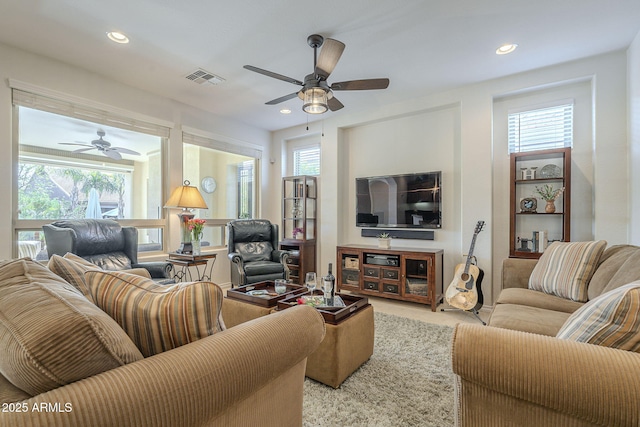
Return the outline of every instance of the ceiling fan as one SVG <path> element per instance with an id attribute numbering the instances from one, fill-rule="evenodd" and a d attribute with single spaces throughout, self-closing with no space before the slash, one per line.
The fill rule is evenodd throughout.
<path id="1" fill-rule="evenodd" d="M 96 149 L 106 156 L 116 160 L 121 160 L 122 158 L 121 153 L 135 155 L 140 155 L 140 153 L 123 147 L 112 147 L 110 143 L 102 138 L 107 134 L 102 130 L 100 129 L 96 132 L 100 139 L 93 140 L 90 144 L 80 143 L 68 143 L 62 142 L 61 145 L 73 145 L 87 147 L 74 150 L 73 153 L 80 153 Z"/>
<path id="2" fill-rule="evenodd" d="M 301 90 L 267 102 L 266 105 L 273 105 L 298 97 L 303 100 L 303 111 L 312 114 L 321 114 L 328 110 L 337 111 L 345 106 L 333 96 L 333 91 L 348 90 L 361 90 L 386 89 L 390 83 L 388 78 L 353 80 L 334 83 L 330 85 L 326 81 L 334 69 L 344 50 L 346 44 L 330 38 L 325 39 L 320 35 L 314 34 L 307 37 L 307 42 L 314 50 L 314 71 L 305 77 L 304 82 L 276 73 L 249 65 L 244 65 L 245 69 L 297 85 L 302 86 Z M 318 57 L 317 49 L 323 46 Z"/>

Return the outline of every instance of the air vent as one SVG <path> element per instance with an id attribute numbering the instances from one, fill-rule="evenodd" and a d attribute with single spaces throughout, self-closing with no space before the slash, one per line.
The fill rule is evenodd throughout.
<path id="1" fill-rule="evenodd" d="M 212 73 L 206 71 L 202 69 L 197 69 L 197 70 L 185 76 L 185 78 L 199 84 L 209 83 L 215 85 L 223 83 L 225 79 Z"/>

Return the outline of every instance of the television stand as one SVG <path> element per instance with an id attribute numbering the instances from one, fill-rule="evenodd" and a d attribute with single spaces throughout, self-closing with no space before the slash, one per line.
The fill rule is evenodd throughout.
<path id="1" fill-rule="evenodd" d="M 359 245 L 343 245 L 337 247 L 337 262 L 336 279 L 338 291 L 346 290 L 362 294 L 397 300 L 408 301 L 430 305 L 432 311 L 436 311 L 437 305 L 443 300 L 443 250 L 435 249 L 400 248 L 384 249 L 375 246 Z"/>

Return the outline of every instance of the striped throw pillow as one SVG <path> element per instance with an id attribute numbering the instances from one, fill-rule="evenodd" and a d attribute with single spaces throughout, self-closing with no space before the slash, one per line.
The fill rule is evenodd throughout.
<path id="1" fill-rule="evenodd" d="M 86 297 L 91 301 L 93 301 L 84 280 L 84 273 L 89 270 L 100 270 L 97 266 L 76 255 L 67 252 L 64 257 L 54 254 L 50 259 L 47 266 L 51 271 L 75 287 Z"/>
<path id="2" fill-rule="evenodd" d="M 547 248 L 534 268 L 530 277 L 528 287 L 533 290 L 580 302 L 588 301 L 587 288 L 590 280 L 598 265 L 601 256 L 607 244 L 604 240 L 588 242 L 554 242 Z"/>
<path id="3" fill-rule="evenodd" d="M 601 295 L 586 304 L 571 315 L 557 334 L 557 338 L 572 340 L 636 352 L 640 352 L 640 281 L 636 281 Z"/>
<path id="4" fill-rule="evenodd" d="M 79 290 L 86 298 L 93 302 L 92 297 L 85 283 L 84 274 L 86 271 L 93 270 L 102 271 L 99 267 L 79 256 L 72 253 L 66 253 L 63 258 L 55 254 L 50 258 L 47 266 L 52 272 L 59 276 Z M 147 270 L 141 267 L 132 269 L 122 270 L 122 272 L 126 272 L 131 274 L 135 274 L 143 277 L 152 278 Z"/>
<path id="5" fill-rule="evenodd" d="M 120 272 L 104 271 L 86 271 L 85 278 L 88 289 L 96 305 L 112 317 L 125 331 L 145 357 L 160 353 L 200 339 L 225 329 L 220 315 L 223 296 L 222 290 L 213 282 L 192 282 L 161 286 L 149 279 Z"/>

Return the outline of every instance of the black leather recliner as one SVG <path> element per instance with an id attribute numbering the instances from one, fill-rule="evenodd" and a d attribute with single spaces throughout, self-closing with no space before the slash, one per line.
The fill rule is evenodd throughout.
<path id="1" fill-rule="evenodd" d="M 231 262 L 231 277 L 232 287 L 241 286 L 262 281 L 289 278 L 289 270 L 287 264 L 289 253 L 278 249 L 278 226 L 267 220 L 234 220 L 227 223 L 228 233 L 228 256 Z"/>
<path id="2" fill-rule="evenodd" d="M 76 220 L 62 220 L 43 226 L 47 251 L 49 258 L 54 254 L 62 256 L 69 252 L 77 255 L 89 261 L 104 270 L 114 271 L 135 268 L 146 268 L 153 279 L 162 283 L 171 283 L 170 274 L 173 266 L 167 262 L 146 262 L 138 263 L 137 257 L 138 249 L 138 230 L 134 227 L 121 225 L 115 221 L 106 219 L 80 219 Z"/>

